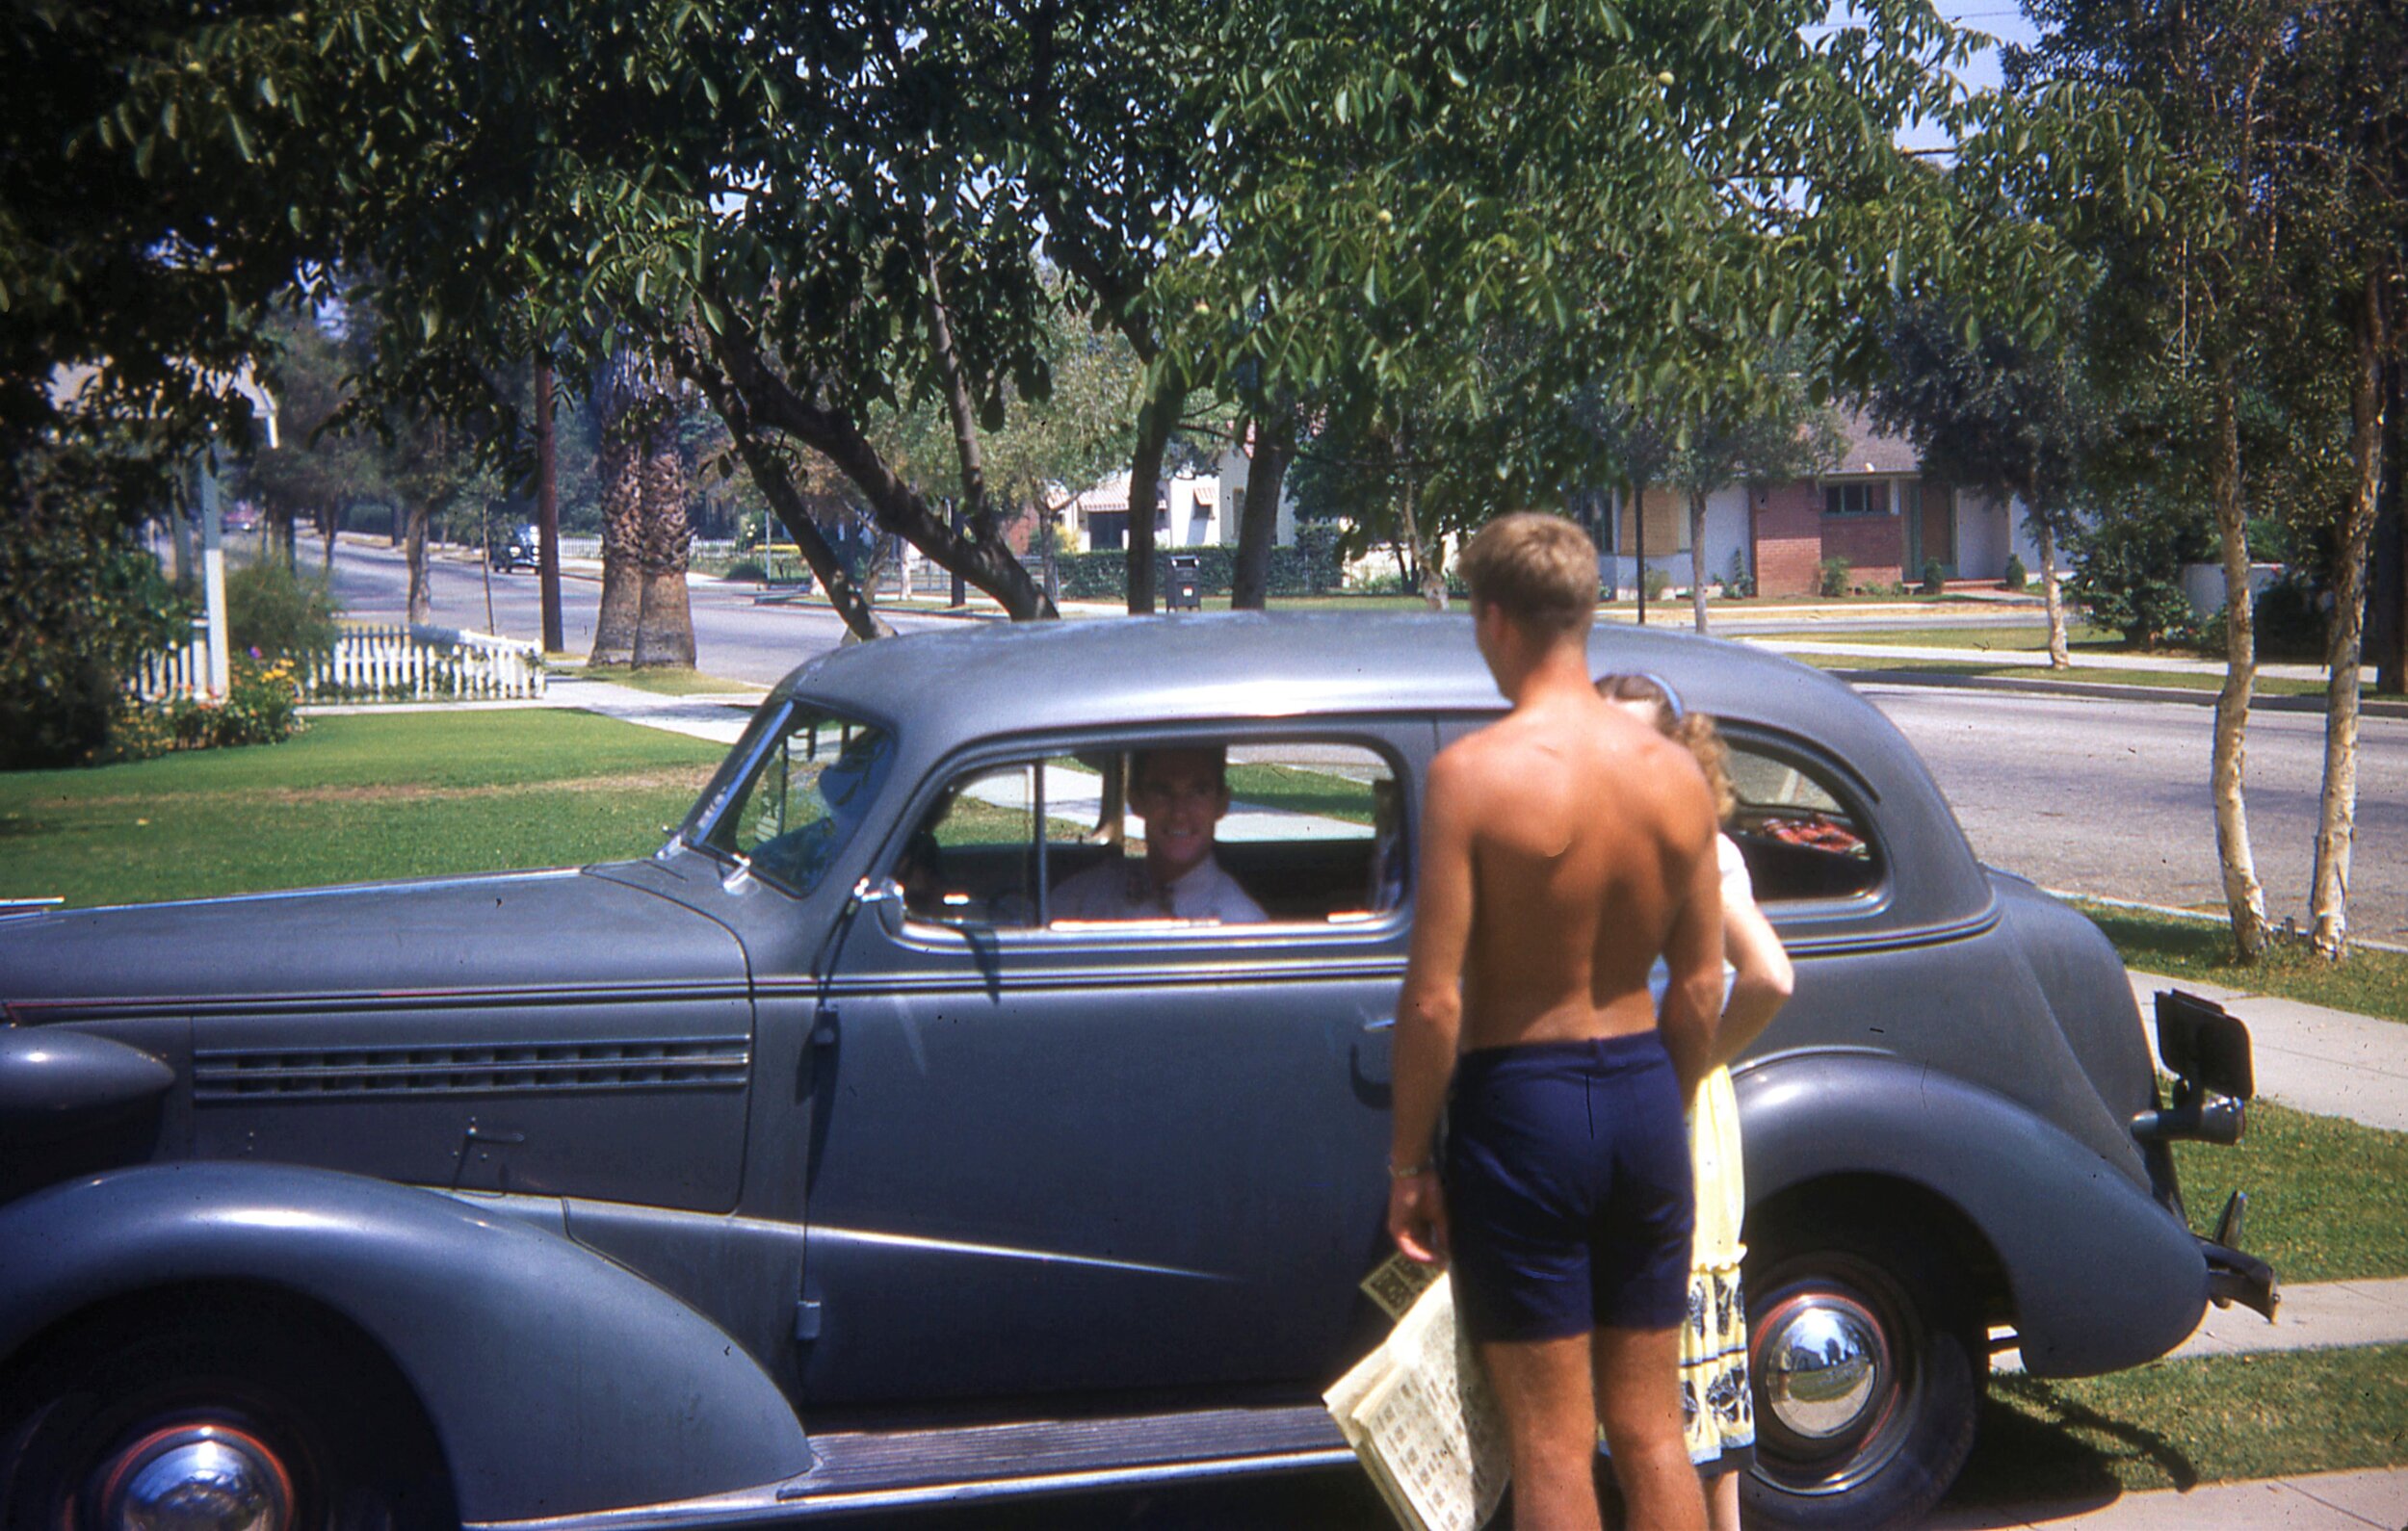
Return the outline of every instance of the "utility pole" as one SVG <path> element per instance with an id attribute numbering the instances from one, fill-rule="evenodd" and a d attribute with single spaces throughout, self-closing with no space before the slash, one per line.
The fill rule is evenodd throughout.
<path id="1" fill-rule="evenodd" d="M 553 407 L 553 372 L 547 351 L 537 355 L 535 367 L 535 422 L 537 458 L 537 480 L 538 539 L 538 575 L 541 608 L 542 643 L 545 653 L 564 652 Z"/>
<path id="2" fill-rule="evenodd" d="M 2387 420 L 2383 480 L 2378 499 L 2378 511 L 2369 557 L 2366 658 L 2376 667 L 2375 690 L 2395 695 L 2408 690 L 2408 495 L 2403 495 L 2403 454 L 2408 454 L 2408 368 L 2395 359 L 2386 365 Z"/>

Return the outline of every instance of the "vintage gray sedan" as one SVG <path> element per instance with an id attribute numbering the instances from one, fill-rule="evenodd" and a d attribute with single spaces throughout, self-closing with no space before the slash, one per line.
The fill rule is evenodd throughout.
<path id="1" fill-rule="evenodd" d="M 1317 1398 L 1379 1332 L 1357 1282 L 1381 1259 L 1392 1013 L 1404 956 L 1418 789 L 1433 752 L 1503 708 L 1459 619 L 1241 615 L 965 631 L 849 648 L 802 666 L 773 692 L 685 823 L 648 859 L 575 869 L 18 917 L 0 929 L 0 1517 L 10 1528 L 751 1526 L 911 1502 L 1336 1466 L 1347 1458 Z M 2212 1299 L 2271 1304 L 2271 1272 L 2188 1226 L 2168 1141 L 2238 1136 L 2247 1035 L 2211 1007 L 2160 1004 L 2166 1099 L 2124 972 L 2095 927 L 2024 881 L 1982 868 L 1906 741 L 1843 684 L 1774 658 L 1710 640 L 1611 630 L 1593 640 L 1597 671 L 1649 670 L 1726 725 L 1742 802 L 1735 831 L 1799 971 L 1796 999 L 1737 1072 L 1747 1148 L 1761 1524 L 1865 1527 L 1904 1520 L 1934 1501 L 1965 1461 L 1993 1348 L 2056 1377 L 2133 1366 L 2175 1346 Z M 1063 885 L 1142 845 L 1128 781 L 1132 752 L 1172 744 L 1224 751 L 1232 801 L 1216 854 L 1262 919 L 1067 918 Z"/>

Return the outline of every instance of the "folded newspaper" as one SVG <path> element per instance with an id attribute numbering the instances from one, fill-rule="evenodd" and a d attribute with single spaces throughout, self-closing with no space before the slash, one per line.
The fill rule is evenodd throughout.
<path id="1" fill-rule="evenodd" d="M 1325 1406 L 1405 1531 L 1475 1531 L 1493 1516 L 1507 1480 L 1508 1460 L 1502 1417 L 1476 1355 L 1456 1328 L 1451 1284 L 1437 1271 L 1396 1255 L 1362 1283 L 1365 1292 L 1399 1323 L 1388 1338 L 1324 1394 Z"/>

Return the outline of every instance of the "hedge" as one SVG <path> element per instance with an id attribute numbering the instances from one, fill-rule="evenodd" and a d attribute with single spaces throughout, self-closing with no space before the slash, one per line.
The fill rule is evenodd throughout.
<path id="1" fill-rule="evenodd" d="M 1316 595 L 1337 591 L 1343 583 L 1335 529 L 1309 521 L 1297 527 L 1297 544 L 1271 549 L 1269 573 L 1269 594 L 1275 596 Z M 1057 555 L 1061 595 L 1068 600 L 1118 600 L 1126 595 L 1127 565 L 1125 551 Z M 1233 587 L 1235 547 L 1216 545 L 1157 549 L 1157 591 L 1166 594 L 1170 587 L 1169 557 L 1196 556 L 1202 594 L 1228 595 Z"/>

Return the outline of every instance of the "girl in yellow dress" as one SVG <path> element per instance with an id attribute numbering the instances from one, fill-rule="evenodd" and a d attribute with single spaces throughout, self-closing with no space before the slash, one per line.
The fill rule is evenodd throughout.
<path id="1" fill-rule="evenodd" d="M 1689 1113 L 1696 1207 L 1691 1276 L 1680 1351 L 1687 1437 L 1691 1459 L 1703 1477 L 1712 1531 L 1740 1531 L 1739 1474 L 1752 1460 L 1755 1436 L 1747 1364 L 1744 1303 L 1741 1287 L 1741 1228 L 1745 1203 L 1738 1113 L 1728 1063 L 1762 1032 L 1793 990 L 1793 970 L 1773 930 L 1755 903 L 1747 869 L 1737 844 L 1725 834 L 1717 837 L 1729 987 L 1715 1040 L 1714 1068 L 1701 1083 Z M 1598 690 L 1690 749 L 1727 823 L 1737 803 L 1727 772 L 1727 750 L 1710 717 L 1684 712 L 1665 687 L 1648 675 L 1623 675 L 1601 680 Z"/>

